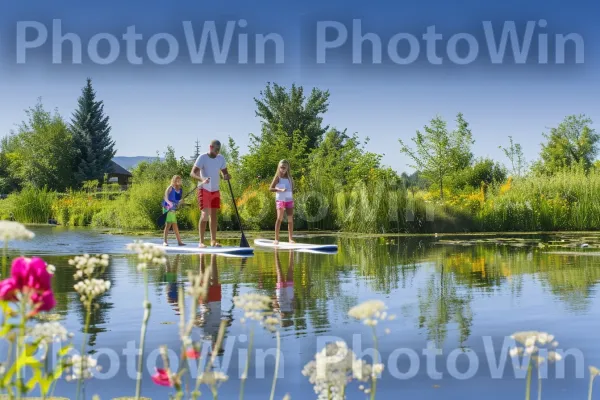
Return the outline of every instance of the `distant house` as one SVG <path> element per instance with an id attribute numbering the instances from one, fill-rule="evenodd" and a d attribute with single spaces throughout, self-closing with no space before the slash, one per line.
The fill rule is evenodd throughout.
<path id="1" fill-rule="evenodd" d="M 108 179 L 109 183 L 117 183 L 123 187 L 127 187 L 130 183 L 130 181 L 132 174 L 127 170 L 118 164 L 111 160 L 111 161 L 105 173 L 108 174 Z"/>

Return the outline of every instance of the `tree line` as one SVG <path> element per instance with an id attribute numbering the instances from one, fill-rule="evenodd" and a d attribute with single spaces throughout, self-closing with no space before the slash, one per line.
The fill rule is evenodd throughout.
<path id="1" fill-rule="evenodd" d="M 25 111 L 27 119 L 0 141 L 0 193 L 9 193 L 20 190 L 25 187 L 44 188 L 57 191 L 82 188 L 85 182 L 95 180 L 102 181 L 112 159 L 116 153 L 115 142 L 110 136 L 111 129 L 108 116 L 104 114 L 104 102 L 96 99 L 96 94 L 88 77 L 86 85 L 82 89 L 76 108 L 69 121 L 62 117 L 56 109 L 53 113 L 44 108 L 40 97 L 36 104 Z"/>
<path id="2" fill-rule="evenodd" d="M 315 190 L 344 191 L 365 180 L 384 180 L 411 190 L 430 191 L 443 200 L 447 192 L 469 192 L 504 182 L 508 177 L 521 178 L 527 175 L 549 175 L 574 167 L 587 171 L 595 167 L 600 137 L 592 127 L 592 120 L 584 115 L 569 115 L 557 126 L 544 133 L 539 158 L 529 163 L 525 159 L 521 145 L 508 136 L 508 145 L 502 148 L 509 165 L 488 158 L 476 157 L 471 149 L 475 141 L 470 125 L 462 113 L 457 114 L 453 130 L 441 116 L 435 117 L 411 138 L 412 147 L 400 138 L 398 152 L 408 155 L 415 174 L 400 173 L 382 164 L 382 155 L 365 150 L 370 138 L 361 141 L 357 133 L 323 124 L 323 119 L 329 108 L 330 91 L 314 88 L 308 94 L 302 86 L 292 85 L 289 89 L 275 83 L 268 83 L 255 99 L 255 116 L 261 120 L 261 132 L 251 134 L 247 153 L 243 155 L 231 136 L 223 147 L 237 190 L 241 191 L 252 185 L 271 182 L 280 158 L 290 160 L 293 175 L 298 186 Z M 27 120 L 0 142 L 0 193 L 9 193 L 30 186 L 58 191 L 82 188 L 85 182 L 95 180 L 102 183 L 104 174 L 116 152 L 115 143 L 110 134 L 109 117 L 104 115 L 103 102 L 98 99 L 88 78 L 77 104 L 77 108 L 68 122 L 57 113 L 46 111 L 40 101 L 26 112 Z M 134 182 L 164 180 L 177 173 L 187 177 L 194 157 L 177 157 L 170 146 L 163 160 L 139 163 L 132 171 Z"/>

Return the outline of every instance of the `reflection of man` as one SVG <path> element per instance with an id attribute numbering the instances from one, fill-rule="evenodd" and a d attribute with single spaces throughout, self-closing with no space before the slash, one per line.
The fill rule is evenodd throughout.
<path id="1" fill-rule="evenodd" d="M 275 311 L 279 311 L 281 318 L 283 328 L 289 326 L 292 324 L 291 318 L 294 310 L 294 292 L 293 271 L 294 265 L 293 252 L 289 250 L 289 262 L 286 276 L 284 276 L 277 248 L 275 251 L 275 260 L 277 277 L 276 292 L 276 298 L 274 306 Z"/>
<path id="2" fill-rule="evenodd" d="M 176 313 L 176 316 L 180 314 L 178 306 L 178 284 L 177 279 L 178 277 L 179 255 L 176 255 L 174 259 L 174 266 L 169 262 L 169 258 L 167 258 L 166 264 L 165 281 L 167 282 L 166 289 L 167 301 L 172 306 Z"/>
<path id="3" fill-rule="evenodd" d="M 221 320 L 221 305 L 222 291 L 221 284 L 219 283 L 217 263 L 217 257 L 214 253 L 211 257 L 210 267 L 211 269 L 207 290 L 207 294 L 205 299 L 202 298 L 198 299 L 199 307 L 199 314 L 196 319 L 197 325 L 203 327 L 205 336 L 210 338 L 213 344 L 218 336 Z M 200 273 L 202 277 L 205 272 L 205 262 L 204 255 L 200 255 Z"/>

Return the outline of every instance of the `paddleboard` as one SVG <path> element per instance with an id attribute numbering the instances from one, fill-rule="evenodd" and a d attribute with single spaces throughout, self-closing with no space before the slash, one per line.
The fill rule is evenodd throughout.
<path id="1" fill-rule="evenodd" d="M 254 244 L 258 246 L 274 248 L 281 249 L 286 249 L 306 251 L 315 252 L 334 252 L 338 250 L 338 246 L 334 244 L 321 245 L 317 244 L 301 243 L 294 243 L 284 242 L 280 241 L 277 245 L 274 240 L 262 239 L 255 239 Z"/>
<path id="2" fill-rule="evenodd" d="M 254 249 L 250 247 L 245 248 L 245 247 L 232 246 L 212 247 L 208 246 L 200 249 L 197 244 L 186 244 L 186 246 L 179 246 L 175 244 L 173 245 L 165 246 L 161 244 L 151 243 L 144 243 L 147 244 L 152 245 L 162 249 L 168 253 L 179 253 L 202 254 L 215 254 L 227 256 L 244 256 L 253 255 Z"/>

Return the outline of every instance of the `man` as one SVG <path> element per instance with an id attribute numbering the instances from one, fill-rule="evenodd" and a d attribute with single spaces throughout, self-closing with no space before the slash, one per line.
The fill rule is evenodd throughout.
<path id="1" fill-rule="evenodd" d="M 217 140 L 212 140 L 208 153 L 202 154 L 198 157 L 189 176 L 200 182 L 198 183 L 199 189 L 197 195 L 198 203 L 201 213 L 199 224 L 199 232 L 200 236 L 199 247 L 205 247 L 204 240 L 207 218 L 210 216 L 211 247 L 221 247 L 216 238 L 217 228 L 217 212 L 220 208 L 220 173 L 222 172 L 224 180 L 229 180 L 230 176 L 227 170 L 225 158 L 220 154 L 221 143 Z M 209 178 L 205 183 L 201 183 L 205 178 Z"/>

